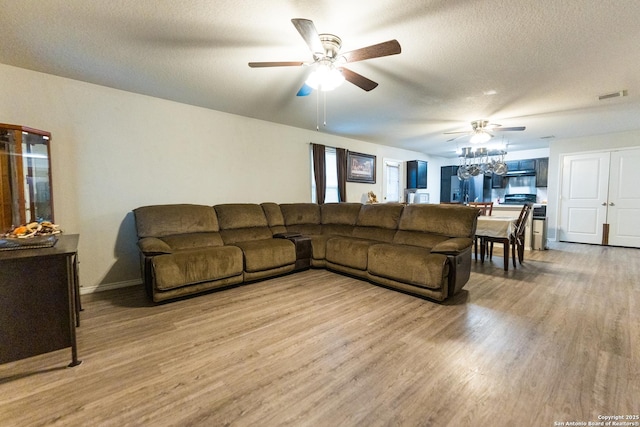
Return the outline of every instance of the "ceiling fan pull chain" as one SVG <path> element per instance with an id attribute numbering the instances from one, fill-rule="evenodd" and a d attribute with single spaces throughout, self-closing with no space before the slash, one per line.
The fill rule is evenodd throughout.
<path id="1" fill-rule="evenodd" d="M 326 98 L 326 91 L 323 91 L 323 125 L 325 128 L 327 124 L 326 121 L 326 105 L 327 103 Z"/>
<path id="2" fill-rule="evenodd" d="M 319 112 L 320 96 L 319 91 L 316 91 L 316 130 L 319 131 Z"/>

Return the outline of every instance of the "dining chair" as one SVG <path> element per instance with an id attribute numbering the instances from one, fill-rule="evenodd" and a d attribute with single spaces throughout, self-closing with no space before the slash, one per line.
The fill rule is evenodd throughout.
<path id="1" fill-rule="evenodd" d="M 510 248 L 511 250 L 513 266 L 516 269 L 516 255 L 520 264 L 522 264 L 524 256 L 524 249 L 526 222 L 533 206 L 533 203 L 525 203 L 516 222 L 514 231 L 507 237 L 485 237 L 481 243 L 484 245 L 484 250 L 486 254 L 488 248 L 489 259 L 492 260 L 494 242 L 503 244 L 504 256 L 504 270 L 508 271 L 508 256 Z M 486 247 L 490 244 L 489 248 Z"/>
<path id="2" fill-rule="evenodd" d="M 521 265 L 524 257 L 525 235 L 526 225 L 528 217 L 531 213 L 533 204 L 529 203 L 523 207 L 523 211 L 521 213 L 521 217 L 518 222 L 516 231 L 514 234 L 513 247 L 512 252 L 517 252 L 518 260 Z M 515 265 L 515 259 L 514 262 Z"/>
<path id="3" fill-rule="evenodd" d="M 471 202 L 470 201 L 469 206 L 479 208 L 481 212 L 480 211 L 480 215 L 489 216 L 493 215 L 492 214 L 493 205 L 494 203 L 492 202 Z"/>
<path id="4" fill-rule="evenodd" d="M 479 215 L 484 216 L 491 216 L 493 207 L 493 202 L 470 202 L 468 206 L 478 208 L 480 212 Z M 474 243 L 475 259 L 478 260 L 478 249 L 479 245 L 484 245 L 482 236 L 474 236 Z"/>

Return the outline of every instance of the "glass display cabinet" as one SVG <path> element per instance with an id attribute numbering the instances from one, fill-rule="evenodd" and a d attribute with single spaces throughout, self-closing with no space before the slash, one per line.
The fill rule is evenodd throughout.
<path id="1" fill-rule="evenodd" d="M 51 137 L 49 132 L 39 130 L 17 125 L 5 124 L 0 124 L 0 233 L 19 225 L 37 221 L 49 221 L 54 222 L 51 177 L 50 145 Z"/>

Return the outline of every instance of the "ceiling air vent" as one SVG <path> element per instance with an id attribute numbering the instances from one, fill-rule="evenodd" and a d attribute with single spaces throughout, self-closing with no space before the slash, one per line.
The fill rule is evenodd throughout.
<path id="1" fill-rule="evenodd" d="M 601 95 L 597 98 L 602 101 L 603 100 L 619 97 L 627 96 L 627 90 L 622 90 L 620 91 L 602 95 Z"/>

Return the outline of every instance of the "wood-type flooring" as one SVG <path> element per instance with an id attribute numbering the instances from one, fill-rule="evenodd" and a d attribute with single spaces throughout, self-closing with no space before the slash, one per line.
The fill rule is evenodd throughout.
<path id="1" fill-rule="evenodd" d="M 524 264 L 504 273 L 499 250 L 491 262 L 472 262 L 472 276 L 464 291 L 446 305 L 436 303 L 323 270 L 311 270 L 162 305 L 151 304 L 140 286 L 84 295 L 78 338 L 81 366 L 66 368 L 71 356 L 68 349 L 0 365 L 0 426 L 471 426 L 555 426 L 575 422 L 601 422 L 605 416 L 630 416 L 629 423 L 640 413 L 640 250 L 575 244 L 554 243 L 549 251 L 526 251 Z"/>

